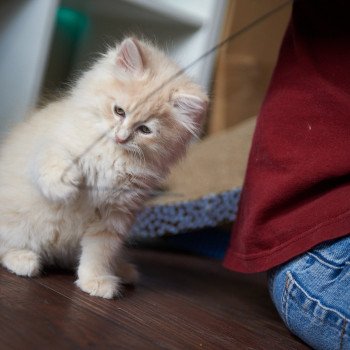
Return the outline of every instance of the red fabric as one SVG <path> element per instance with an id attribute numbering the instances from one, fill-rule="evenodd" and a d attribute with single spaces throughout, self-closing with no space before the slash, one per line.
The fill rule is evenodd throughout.
<path id="1" fill-rule="evenodd" d="M 257 272 L 266 270 L 284 262 L 308 250 L 318 243 L 348 234 L 350 230 L 350 6 L 350 0 L 300 0 L 294 2 L 292 18 L 281 48 L 279 59 L 266 97 L 259 116 L 251 151 L 237 219 L 233 229 L 231 243 L 224 262 L 227 268 L 243 272 Z"/>

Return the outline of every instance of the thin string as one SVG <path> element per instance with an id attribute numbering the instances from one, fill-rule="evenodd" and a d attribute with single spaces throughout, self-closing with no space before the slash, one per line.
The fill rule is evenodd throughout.
<path id="1" fill-rule="evenodd" d="M 175 79 L 184 74 L 190 69 L 197 64 L 207 57 L 214 53 L 219 49 L 230 42 L 236 39 L 267 19 L 276 13 L 280 11 L 290 4 L 294 0 L 287 0 L 278 6 L 267 12 L 250 23 L 246 26 L 235 32 L 231 34 L 214 46 L 190 63 L 183 68 L 179 70 L 150 93 L 134 107 L 133 111 L 144 104 L 149 98 L 153 96 L 161 90 Z M 107 136 L 108 132 L 105 132 L 95 140 L 75 159 L 73 163 L 75 164 L 92 149 Z M 62 175 L 62 181 L 64 178 L 64 176 L 69 170 L 73 164 L 68 167 Z"/>

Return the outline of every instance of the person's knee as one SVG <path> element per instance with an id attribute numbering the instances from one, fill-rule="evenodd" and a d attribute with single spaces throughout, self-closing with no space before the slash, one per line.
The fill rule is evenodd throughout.
<path id="1" fill-rule="evenodd" d="M 315 284 L 328 283 L 326 280 L 322 281 L 322 275 L 311 273 L 314 262 L 310 262 L 310 257 L 305 255 L 304 257 L 281 266 L 271 271 L 270 276 L 269 285 L 271 297 L 279 313 L 289 330 L 315 349 L 350 349 L 350 322 L 336 307 L 332 307 L 331 296 L 326 293 L 316 293 L 313 287 Z M 321 271 L 318 266 L 317 270 Z"/>

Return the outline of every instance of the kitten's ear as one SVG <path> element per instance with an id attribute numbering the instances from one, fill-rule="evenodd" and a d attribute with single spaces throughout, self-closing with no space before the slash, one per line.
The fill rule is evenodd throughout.
<path id="1" fill-rule="evenodd" d="M 193 95 L 185 94 L 177 94 L 173 99 L 173 106 L 178 112 L 179 119 L 180 123 L 194 135 L 199 133 L 202 125 L 204 116 L 207 109 L 208 102 L 207 99 L 203 99 Z"/>
<path id="2" fill-rule="evenodd" d="M 120 44 L 117 50 L 116 65 L 126 72 L 136 75 L 143 72 L 144 68 L 140 46 L 136 39 L 132 38 L 127 38 Z"/>

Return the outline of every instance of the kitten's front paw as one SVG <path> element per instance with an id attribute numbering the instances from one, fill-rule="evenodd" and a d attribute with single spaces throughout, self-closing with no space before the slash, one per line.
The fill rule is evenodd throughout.
<path id="1" fill-rule="evenodd" d="M 82 181 L 82 177 L 77 167 L 73 164 L 69 165 L 65 164 L 66 163 L 61 164 L 57 161 L 56 163 L 47 166 L 39 174 L 36 179 L 38 185 L 43 195 L 47 198 L 53 201 L 58 202 L 68 202 L 75 199 L 79 192 L 80 186 Z"/>
<path id="2" fill-rule="evenodd" d="M 46 197 L 55 202 L 67 202 L 72 199 L 73 199 L 77 196 L 78 192 L 78 188 L 77 188 L 73 186 L 69 186 L 62 183 L 63 184 L 56 183 L 56 184 L 49 186 L 51 187 L 46 189 L 48 190 L 43 190 L 43 193 Z"/>
<path id="3" fill-rule="evenodd" d="M 44 195 L 54 201 L 63 201 L 67 202 L 77 197 L 79 190 L 79 186 L 81 179 L 72 175 L 76 175 L 68 172 L 67 174 L 63 174 L 61 178 L 57 179 L 52 179 L 47 182 L 48 186 L 42 186 L 42 188 Z"/>
<path id="4" fill-rule="evenodd" d="M 32 251 L 28 250 L 13 250 L 4 254 L 2 260 L 2 264 L 9 270 L 14 273 L 18 275 L 23 276 L 33 277 L 39 275 L 41 267 L 40 259 L 38 255 Z"/>
<path id="5" fill-rule="evenodd" d="M 103 297 L 104 298 L 111 299 L 114 297 L 119 295 L 120 291 L 120 280 L 118 277 L 109 275 L 111 276 L 105 276 L 80 279 L 77 280 L 76 283 L 80 289 L 89 294 L 93 296 Z"/>

